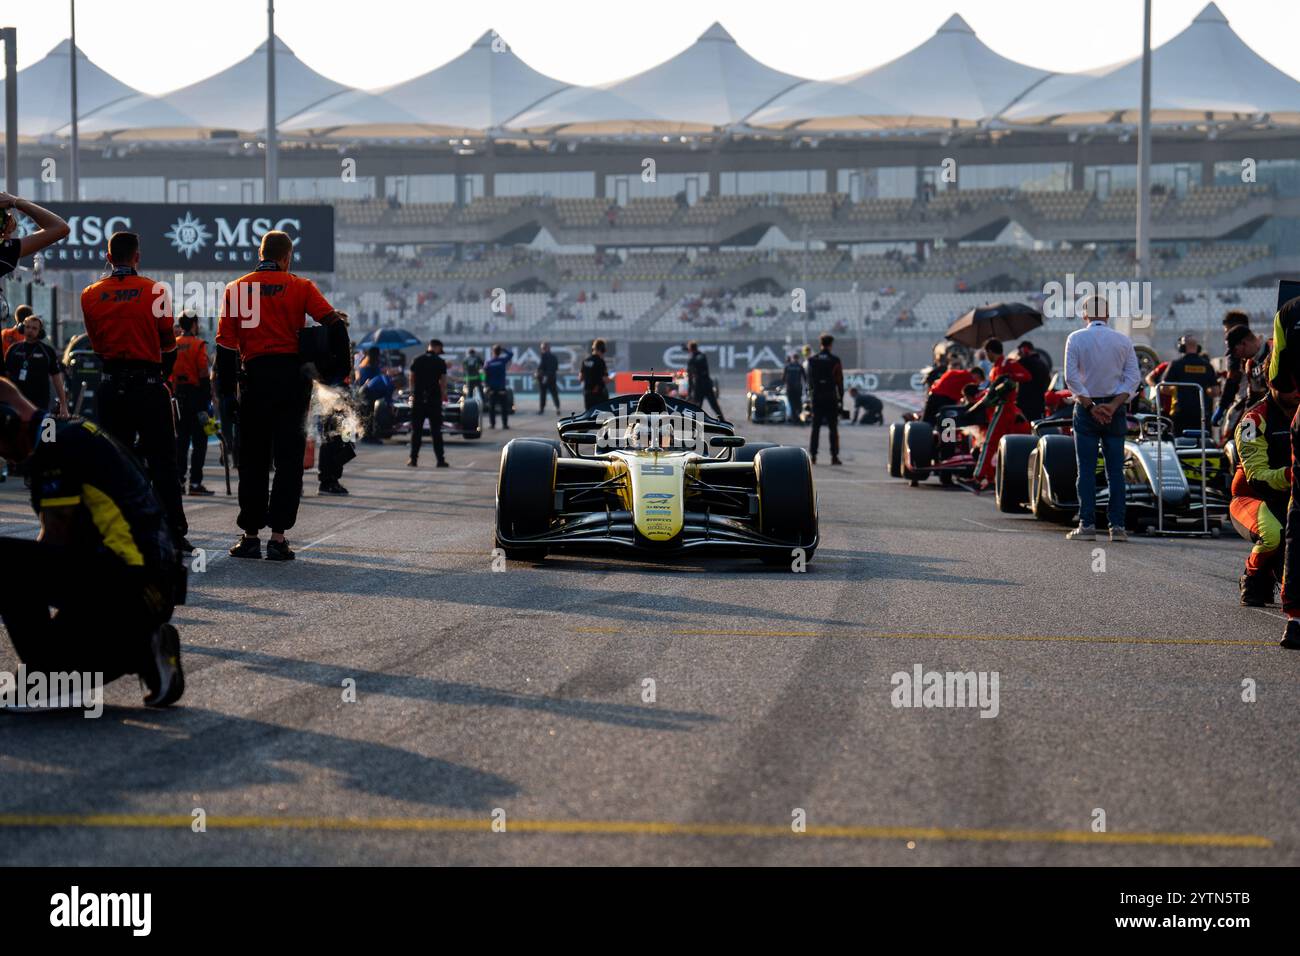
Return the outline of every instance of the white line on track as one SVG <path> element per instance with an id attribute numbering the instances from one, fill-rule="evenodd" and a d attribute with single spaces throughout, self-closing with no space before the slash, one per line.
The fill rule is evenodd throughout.
<path id="1" fill-rule="evenodd" d="M 962 521 L 984 528 L 991 531 L 1005 533 L 1024 533 L 1020 529 L 1012 528 L 1004 528 L 993 526 L 973 519 L 962 517 Z"/>
<path id="2" fill-rule="evenodd" d="M 1281 620 L 1286 621 L 1287 619 L 1285 614 L 1275 612 L 1264 609 L 1264 608 L 1251 607 L 1247 609 Z"/>
<path id="3" fill-rule="evenodd" d="M 317 539 L 301 547 L 297 550 L 304 551 L 312 548 L 319 544 L 336 536 L 348 527 L 366 519 L 380 515 L 391 510 L 390 508 L 382 508 L 372 510 L 348 520 L 338 526 L 334 532 Z"/>

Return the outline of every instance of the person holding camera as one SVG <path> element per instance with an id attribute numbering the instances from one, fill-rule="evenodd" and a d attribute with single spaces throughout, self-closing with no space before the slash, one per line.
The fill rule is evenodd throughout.
<path id="1" fill-rule="evenodd" d="M 59 216 L 31 202 L 0 191 L 0 280 L 15 270 L 20 259 L 37 253 L 69 236 L 69 225 Z M 20 238 L 16 237 L 19 213 L 29 217 L 36 226 L 34 231 Z"/>

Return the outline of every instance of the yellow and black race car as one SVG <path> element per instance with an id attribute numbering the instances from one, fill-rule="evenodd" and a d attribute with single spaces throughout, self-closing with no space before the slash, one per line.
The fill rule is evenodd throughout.
<path id="1" fill-rule="evenodd" d="M 508 443 L 502 453 L 496 499 L 496 544 L 509 559 L 536 560 L 557 549 L 630 549 L 647 554 L 668 555 L 699 551 L 756 556 L 768 564 L 800 567 L 812 558 L 819 541 L 817 503 L 810 461 L 802 448 L 744 441 L 729 423 L 709 417 L 696 405 L 656 392 L 654 386 L 672 379 L 651 374 L 633 377 L 648 384 L 646 394 L 617 396 L 558 423 L 559 439 L 519 438 Z"/>

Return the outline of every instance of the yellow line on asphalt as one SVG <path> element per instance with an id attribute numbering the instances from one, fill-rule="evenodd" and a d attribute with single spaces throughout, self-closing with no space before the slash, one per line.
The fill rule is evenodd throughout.
<path id="1" fill-rule="evenodd" d="M 1245 834 L 1133 832 L 1129 833 L 1096 833 L 1089 831 L 809 825 L 804 833 L 794 833 L 789 826 L 734 823 L 682 823 L 666 821 L 572 820 L 523 819 L 506 821 L 506 832 L 583 835 L 678 836 L 762 838 L 801 837 L 848 840 L 881 840 L 953 842 L 1086 844 L 1268 849 L 1274 845 L 1267 837 Z M 493 832 L 490 818 L 395 818 L 208 816 L 206 822 L 207 829 L 441 832 Z M 0 814 L 0 828 L 30 828 L 47 827 L 189 829 L 193 821 L 189 815 L 112 814 Z"/>
<path id="2" fill-rule="evenodd" d="M 1217 638 L 1175 638 L 1128 636 L 973 634 L 913 633 L 871 633 L 846 630 L 808 631 L 695 629 L 670 629 L 660 632 L 669 636 L 806 638 L 827 637 L 854 638 L 868 640 L 920 640 L 1010 642 L 1091 643 L 1135 645 L 1168 645 L 1254 647 L 1275 647 L 1276 643 L 1269 640 L 1240 640 Z M 576 633 L 616 635 L 633 633 L 615 628 L 575 628 Z"/>

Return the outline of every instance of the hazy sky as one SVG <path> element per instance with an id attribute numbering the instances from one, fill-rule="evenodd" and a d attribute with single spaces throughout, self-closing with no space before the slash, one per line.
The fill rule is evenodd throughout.
<path id="1" fill-rule="evenodd" d="M 954 12 L 960 12 L 985 43 L 1004 56 L 1046 69 L 1070 71 L 1110 64 L 1140 52 L 1142 0 L 680 0 L 461 0 L 277 0 L 277 33 L 307 65 L 340 82 L 369 89 L 409 79 L 460 54 L 486 29 L 496 29 L 520 57 L 542 72 L 571 83 L 590 84 L 621 78 L 660 63 L 688 45 L 717 19 L 748 52 L 769 65 L 800 76 L 825 79 L 880 65 L 925 40 Z M 81 0 L 78 6 L 78 44 L 93 61 L 123 81 L 146 92 L 161 93 L 199 80 L 246 56 L 266 35 L 266 0 Z M 1219 0 L 1219 6 L 1242 39 L 1277 67 L 1300 79 L 1294 39 L 1300 34 L 1300 0 Z M 2 1 L 0 25 L 18 27 L 19 68 L 40 58 L 69 33 L 68 0 Z M 1153 44 L 1157 45 L 1188 26 L 1206 0 L 1153 0 Z"/>

